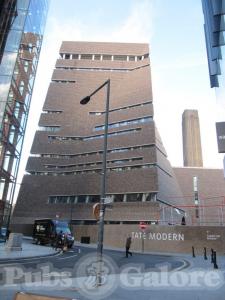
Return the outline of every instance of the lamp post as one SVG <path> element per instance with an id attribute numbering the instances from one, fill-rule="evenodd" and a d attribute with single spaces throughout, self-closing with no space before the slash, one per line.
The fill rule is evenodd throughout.
<path id="1" fill-rule="evenodd" d="M 103 249 L 104 227 L 105 204 L 106 190 L 106 178 L 107 156 L 107 149 L 108 127 L 109 106 L 110 90 L 110 79 L 109 79 L 106 81 L 93 92 L 88 96 L 87 96 L 80 101 L 80 104 L 84 105 L 88 103 L 93 95 L 95 94 L 104 87 L 106 86 L 107 87 L 106 98 L 105 117 L 104 134 L 104 139 L 103 158 L 102 163 L 101 184 L 100 206 L 99 222 L 98 231 L 98 237 L 97 254 L 99 262 L 99 267 L 97 275 L 97 285 L 102 285 L 101 270 Z"/>

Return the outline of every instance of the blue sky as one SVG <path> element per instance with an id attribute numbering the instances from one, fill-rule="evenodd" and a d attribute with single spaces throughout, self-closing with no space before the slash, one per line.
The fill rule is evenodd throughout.
<path id="1" fill-rule="evenodd" d="M 176 0 L 110 0 L 106 1 L 98 0 L 75 0 L 52 0 L 50 6 L 39 66 L 33 95 L 32 104 L 26 137 L 25 146 L 21 167 L 20 176 L 23 172 L 33 137 L 39 118 L 61 42 L 63 40 L 109 41 L 128 42 L 145 42 L 150 44 L 150 51 L 153 95 L 156 123 L 171 162 L 173 166 L 183 166 L 182 153 L 181 117 L 184 109 L 198 109 L 200 120 L 204 165 L 206 167 L 222 168 L 222 156 L 217 153 L 215 123 L 218 114 L 214 90 L 210 89 L 203 27 L 203 17 L 201 5 L 201 0 L 190 0 L 186 1 Z"/>

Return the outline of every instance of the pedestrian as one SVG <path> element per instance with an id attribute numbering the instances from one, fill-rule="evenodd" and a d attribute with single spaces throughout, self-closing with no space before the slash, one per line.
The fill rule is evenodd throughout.
<path id="1" fill-rule="evenodd" d="M 132 256 L 132 253 L 128 250 L 130 250 L 131 242 L 132 244 L 131 236 L 128 236 L 126 240 L 126 258 L 128 258 L 128 255 Z"/>
<path id="2" fill-rule="evenodd" d="M 6 240 L 8 240 L 11 232 L 10 229 L 7 229 L 6 232 Z"/>
<path id="3" fill-rule="evenodd" d="M 55 245 L 55 250 L 57 250 L 59 248 L 63 249 L 62 248 L 62 244 L 63 234 L 62 229 L 60 232 L 56 234 Z"/>
<path id="4" fill-rule="evenodd" d="M 186 225 L 186 221 L 184 215 L 182 218 L 181 225 Z"/>

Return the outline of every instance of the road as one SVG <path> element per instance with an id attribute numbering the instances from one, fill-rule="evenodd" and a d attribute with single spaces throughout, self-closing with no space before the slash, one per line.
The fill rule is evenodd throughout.
<path id="1" fill-rule="evenodd" d="M 57 254 L 54 256 L 40 257 L 34 258 L 14 259 L 4 260 L 4 262 L 0 262 L 0 268 L 10 265 L 11 266 L 19 264 L 25 268 L 30 268 L 35 271 L 37 264 L 42 264 L 47 262 L 51 263 L 53 267 L 58 269 L 69 268 L 74 265 L 78 262 L 80 258 L 87 254 L 91 253 L 95 256 L 96 249 L 79 246 L 69 250 L 68 252 Z M 171 269 L 175 269 L 183 266 L 184 262 L 181 260 L 176 259 L 172 256 L 166 255 L 154 255 L 133 253 L 133 256 L 128 258 L 125 257 L 125 253 L 121 251 L 111 250 L 104 250 L 104 254 L 112 258 L 113 260 L 119 268 L 128 263 L 144 264 L 145 268 L 154 268 L 161 264 L 166 262 L 170 265 Z"/>
<path id="2" fill-rule="evenodd" d="M 0 262 L 0 275 L 4 273 L 3 270 L 13 270 L 13 268 L 21 268 L 33 276 L 33 281 L 32 285 L 23 285 L 25 277 L 15 273 L 14 275 L 18 276 L 18 280 L 15 280 L 16 285 L 12 286 L 7 286 L 1 285 L 0 292 L 0 299 L 7 300 L 12 300 L 16 292 L 20 291 L 57 296 L 67 297 L 70 299 L 106 299 L 113 300 L 124 299 L 131 300 L 140 298 L 146 300 L 181 300 L 187 300 L 191 299 L 198 300 L 203 299 L 224 300 L 224 285 L 223 290 L 219 289 L 214 290 L 200 289 L 198 290 L 178 288 L 163 287 L 159 289 L 151 289 L 141 286 L 141 281 L 136 279 L 143 277 L 143 273 L 148 274 L 149 270 L 155 275 L 159 270 L 166 267 L 170 274 L 172 274 L 177 271 L 181 274 L 188 267 L 188 263 L 180 257 L 165 255 L 159 255 L 141 254 L 133 253 L 132 257 L 126 258 L 124 252 L 111 250 L 104 250 L 105 255 L 113 261 L 113 267 L 109 276 L 109 284 L 113 284 L 109 287 L 109 292 L 102 290 L 102 287 L 96 289 L 100 292 L 100 296 L 94 289 L 88 294 L 82 290 L 79 281 L 81 273 L 77 274 L 77 270 L 80 266 L 89 267 L 90 263 L 86 265 L 84 260 L 87 256 L 96 258 L 96 249 L 80 246 L 82 247 L 76 247 L 65 253 L 53 256 L 30 258 Z M 58 285 L 49 287 L 34 285 L 34 281 L 35 275 L 41 266 L 51 266 L 50 273 L 54 272 L 59 275 L 66 271 L 71 271 L 67 278 L 73 280 L 73 284 L 62 288 Z M 129 284 L 136 281 L 136 286 L 128 288 L 125 286 L 118 285 L 114 278 L 124 281 L 120 272 L 130 266 L 134 275 L 141 266 L 142 272 L 130 280 Z M 49 278 L 46 273 L 44 278 L 48 283 Z"/>

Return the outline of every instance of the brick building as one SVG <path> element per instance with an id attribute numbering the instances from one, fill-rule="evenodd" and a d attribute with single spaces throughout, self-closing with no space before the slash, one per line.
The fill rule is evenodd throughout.
<path id="1" fill-rule="evenodd" d="M 39 129 L 36 133 L 28 162 L 13 216 L 13 224 L 19 231 L 29 232 L 35 218 L 55 218 L 57 214 L 61 218 L 71 220 L 74 225 L 83 225 L 88 226 L 96 224 L 92 211 L 93 204 L 100 200 L 100 186 L 104 133 L 104 115 L 106 92 L 103 88 L 95 95 L 87 105 L 81 106 L 79 101 L 98 87 L 110 77 L 111 83 L 107 163 L 107 176 L 106 191 L 113 201 L 113 209 L 106 211 L 105 221 L 109 224 L 136 224 L 142 221 L 154 223 L 162 219 L 167 220 L 168 216 L 179 223 L 184 211 L 176 207 L 183 203 L 182 193 L 178 185 L 155 125 L 154 117 L 150 70 L 149 49 L 147 44 L 106 43 L 84 42 L 63 42 L 60 49 L 60 56 L 56 64 L 43 108 L 39 123 Z M 173 198 L 168 198 L 168 195 L 177 195 Z M 163 209 L 170 206 L 170 210 Z"/>

